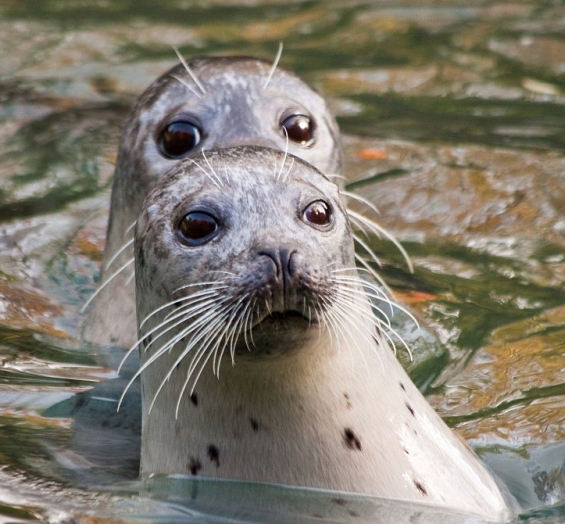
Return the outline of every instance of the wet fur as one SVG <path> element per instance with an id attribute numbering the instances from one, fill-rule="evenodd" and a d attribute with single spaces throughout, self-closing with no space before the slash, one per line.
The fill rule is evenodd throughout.
<path id="1" fill-rule="evenodd" d="M 183 162 L 161 179 L 146 201 L 136 229 L 136 264 L 143 415 L 141 468 L 143 476 L 159 473 L 180 473 L 349 491 L 432 504 L 500 519 L 508 515 L 507 506 L 493 478 L 469 448 L 451 432 L 416 389 L 396 359 L 386 339 L 387 326 L 373 317 L 362 280 L 356 274 L 351 230 L 337 187 L 306 163 L 273 150 L 250 147 L 218 151 Z M 203 325 L 154 358 L 160 347 L 192 322 L 198 322 L 198 314 L 164 332 L 160 342 L 146 336 L 160 324 L 163 332 L 178 300 L 190 300 L 193 287 L 215 282 L 228 282 L 215 300 L 237 300 L 244 280 L 251 293 L 269 283 L 272 295 L 266 295 L 267 305 L 256 310 L 257 321 L 277 307 L 277 294 L 284 293 L 262 252 L 282 248 L 295 250 L 296 281 L 291 286 L 297 296 L 309 292 L 313 297 L 310 327 L 291 322 L 288 333 L 283 325 L 253 340 L 253 323 L 244 319 L 231 332 L 236 340 L 215 366 L 210 337 L 229 332 Z M 221 235 L 203 246 L 186 248 L 179 240 L 175 229 L 182 214 L 204 202 L 216 207 L 224 223 Z M 304 203 L 317 198 L 330 202 L 335 214 L 332 230 L 320 231 L 303 222 L 301 215 Z M 280 164 L 292 161 L 285 183 L 278 176 Z M 197 356 L 210 357 L 194 375 Z M 219 189 L 213 181 L 215 172 L 223 183 Z M 287 346 L 287 334 L 292 333 L 292 351 Z M 369 285 L 369 293 L 378 294 L 378 288 Z M 301 302 L 288 299 L 291 309 Z M 207 335 L 194 344 L 199 332 Z"/>
<path id="2" fill-rule="evenodd" d="M 192 76 L 181 63 L 157 79 L 140 97 L 125 126 L 119 149 L 111 200 L 110 218 L 100 282 L 107 285 L 94 297 L 82 333 L 84 339 L 100 343 L 128 346 L 135 340 L 135 299 L 133 279 L 133 256 L 129 247 L 113 258 L 131 238 L 130 227 L 137 217 L 144 199 L 153 186 L 178 160 L 163 158 L 155 141 L 159 132 L 175 115 L 187 114 L 203 125 L 204 139 L 196 150 L 246 145 L 259 145 L 288 151 L 306 160 L 329 175 L 341 173 L 342 156 L 338 128 L 323 99 L 298 77 L 268 62 L 250 57 L 204 57 L 191 59 L 188 63 Z M 289 143 L 278 126 L 281 115 L 288 110 L 313 116 L 316 126 L 316 138 L 313 144 L 306 146 Z M 197 78 L 203 89 L 196 85 L 193 77 Z"/>

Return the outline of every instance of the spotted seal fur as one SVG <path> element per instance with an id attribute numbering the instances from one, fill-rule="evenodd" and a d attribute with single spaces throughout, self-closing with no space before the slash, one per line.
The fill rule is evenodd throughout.
<path id="1" fill-rule="evenodd" d="M 259 145 L 288 151 L 304 159 L 329 175 L 341 173 L 342 156 L 338 128 L 323 98 L 295 75 L 276 66 L 280 53 L 273 64 L 252 57 L 202 57 L 183 62 L 162 75 L 141 95 L 126 124 L 119 148 L 111 199 L 110 216 L 100 282 L 109 284 L 99 288 L 82 330 L 84 340 L 129 347 L 135 340 L 135 303 L 131 249 L 131 227 L 148 192 L 160 177 L 181 159 L 203 150 L 241 145 Z"/>
<path id="2" fill-rule="evenodd" d="M 387 342 L 391 329 L 385 318 L 374 316 L 368 297 L 375 299 L 375 307 L 389 304 L 379 288 L 358 276 L 349 221 L 337 187 L 312 166 L 283 152 L 253 146 L 213 151 L 181 162 L 158 181 L 146 200 L 136 226 L 135 239 L 136 284 L 143 416 L 141 462 L 141 474 L 177 473 L 339 490 L 432 504 L 497 519 L 508 516 L 508 507 L 494 479 L 472 451 L 448 428 L 409 379 Z"/>

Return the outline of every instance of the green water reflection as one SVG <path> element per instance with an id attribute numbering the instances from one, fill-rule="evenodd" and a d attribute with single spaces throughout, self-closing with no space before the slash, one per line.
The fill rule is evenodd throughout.
<path id="1" fill-rule="evenodd" d="M 71 435 L 72 408 L 53 417 L 44 416 L 46 407 L 66 401 L 71 404 L 96 382 L 110 377 L 114 359 L 76 341 L 80 306 L 95 287 L 106 224 L 110 183 L 121 127 L 136 96 L 174 61 L 173 44 L 186 55 L 214 53 L 249 54 L 272 58 L 281 39 L 286 44 L 281 64 L 305 77 L 326 95 L 344 133 L 348 187 L 374 202 L 381 211 L 379 221 L 402 241 L 416 267 L 411 275 L 397 250 L 389 243 L 370 240 L 383 263 L 382 273 L 401 301 L 421 320 L 422 331 L 400 316 L 395 322 L 416 353 L 411 363 L 399 347 L 399 357 L 441 415 L 504 473 L 519 468 L 525 506 L 556 505 L 522 515 L 521 520 L 544 523 L 563 521 L 562 456 L 552 447 L 564 440 L 565 328 L 565 96 L 564 2 L 410 2 L 264 1 L 151 2 L 10 1 L 0 5 L 0 298 L 0 473 L 8 491 L 0 493 L 0 514 L 15 521 L 47 520 L 57 514 L 61 500 L 78 513 L 107 503 L 104 493 L 77 489 L 85 465 L 77 466 L 77 458 L 62 452 Z M 553 481 L 532 483 L 544 475 Z"/>

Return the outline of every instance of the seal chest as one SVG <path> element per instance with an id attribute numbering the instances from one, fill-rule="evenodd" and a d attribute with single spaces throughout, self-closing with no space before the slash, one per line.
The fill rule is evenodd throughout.
<path id="1" fill-rule="evenodd" d="M 428 503 L 497 518 L 505 516 L 508 509 L 495 482 L 476 456 L 448 429 L 411 382 L 386 343 L 386 322 L 374 317 L 366 293 L 387 300 L 378 287 L 361 279 L 355 268 L 351 231 L 337 188 L 309 164 L 281 152 L 257 147 L 242 147 L 215 151 L 179 164 L 160 180 L 145 202 L 136 229 L 135 256 L 143 415 L 141 469 L 144 476 L 154 473 L 180 473 L 349 491 Z"/>

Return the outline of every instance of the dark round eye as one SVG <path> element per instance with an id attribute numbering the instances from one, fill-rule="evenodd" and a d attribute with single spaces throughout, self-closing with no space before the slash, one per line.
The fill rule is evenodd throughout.
<path id="1" fill-rule="evenodd" d="M 187 121 L 175 121 L 168 124 L 162 132 L 159 138 L 159 144 L 162 154 L 170 158 L 181 158 L 185 156 L 199 144 L 201 140 L 201 131 L 197 126 Z"/>
<path id="2" fill-rule="evenodd" d="M 217 231 L 219 227 L 217 220 L 211 215 L 205 212 L 193 211 L 184 216 L 178 226 L 178 231 L 181 238 L 184 242 L 190 246 L 200 245 L 211 239 Z"/>
<path id="3" fill-rule="evenodd" d="M 314 133 L 314 123 L 309 116 L 301 114 L 287 116 L 281 123 L 281 127 L 285 129 L 288 134 L 288 138 L 294 142 L 304 145 L 308 143 L 313 139 Z"/>
<path id="4" fill-rule="evenodd" d="M 332 215 L 331 210 L 328 204 L 321 200 L 316 200 L 308 205 L 304 210 L 303 215 L 304 220 L 308 223 L 318 226 L 326 226 L 330 224 Z"/>

